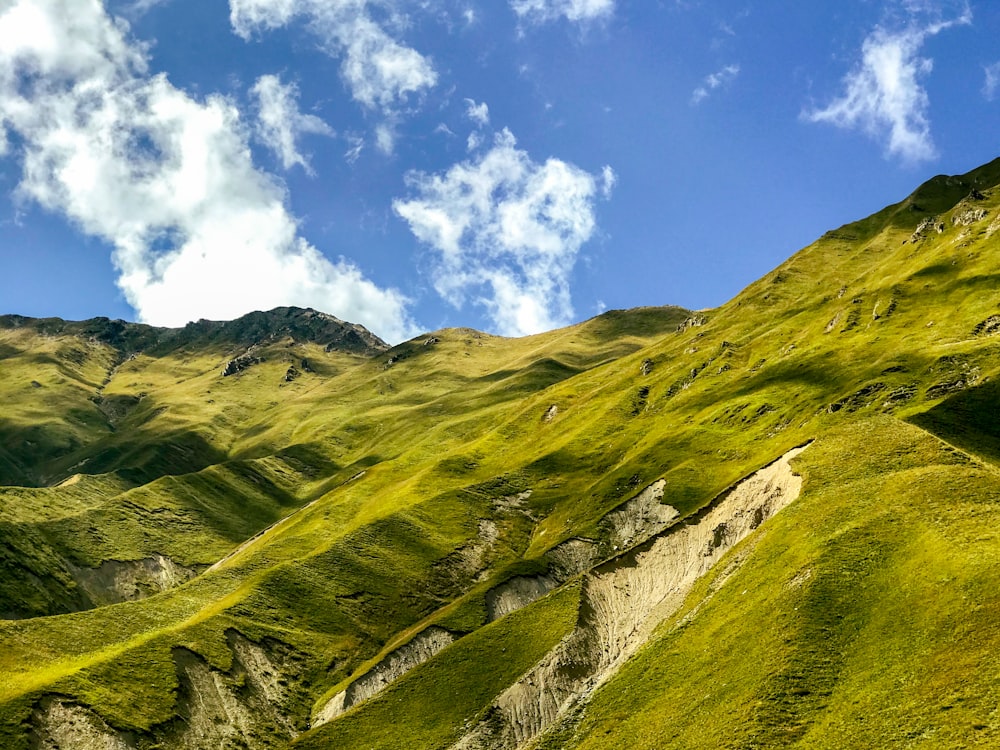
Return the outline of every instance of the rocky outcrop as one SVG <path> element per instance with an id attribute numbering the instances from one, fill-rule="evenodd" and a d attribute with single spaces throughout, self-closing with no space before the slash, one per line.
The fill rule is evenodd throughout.
<path id="1" fill-rule="evenodd" d="M 702 327 L 707 321 L 706 315 L 696 314 L 687 318 L 677 326 L 677 332 L 680 333 L 694 327 Z"/>
<path id="2" fill-rule="evenodd" d="M 957 226 L 969 226 L 986 218 L 990 212 L 986 209 L 982 208 L 970 208 L 957 213 L 953 216 L 952 223 Z"/>
<path id="3" fill-rule="evenodd" d="M 485 718 L 454 745 L 452 750 L 511 750 L 526 746 L 566 711 L 582 702 L 643 644 L 655 627 L 681 605 L 694 582 L 740 541 L 798 496 L 802 480 L 792 472 L 788 462 L 804 449 L 797 448 L 740 483 L 695 520 L 670 529 L 618 557 L 599 566 L 584 578 L 581 608 L 576 628 L 514 685 L 506 690 L 486 713 Z"/>
<path id="4" fill-rule="evenodd" d="M 931 216 L 924 219 L 918 226 L 910 238 L 910 243 L 916 243 L 928 235 L 933 231 L 939 234 L 943 233 L 946 225 L 935 216 Z"/>
<path id="5" fill-rule="evenodd" d="M 263 362 L 264 359 L 254 354 L 252 350 L 248 350 L 247 352 L 234 358 L 227 363 L 222 372 L 222 376 L 226 377 L 239 374 L 245 371 L 254 365 Z"/>
<path id="6" fill-rule="evenodd" d="M 993 315 L 976 325 L 973 331 L 973 336 L 985 336 L 992 335 L 1000 331 L 1000 315 Z"/>

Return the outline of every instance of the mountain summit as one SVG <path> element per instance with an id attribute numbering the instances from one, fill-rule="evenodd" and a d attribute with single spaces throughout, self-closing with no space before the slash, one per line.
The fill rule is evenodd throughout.
<path id="1" fill-rule="evenodd" d="M 432 748 L 470 750 L 738 747 L 925 748 L 1000 745 L 995 655 L 1000 651 L 1000 356 L 1000 165 L 999 160 L 965 175 L 933 178 L 900 203 L 828 233 L 718 308 L 694 312 L 672 307 L 614 311 L 562 330 L 514 340 L 467 329 L 446 329 L 388 348 L 365 330 L 313 311 L 289 308 L 169 331 L 111 321 L 0 320 L 0 675 L 0 746 L 12 748 Z"/>

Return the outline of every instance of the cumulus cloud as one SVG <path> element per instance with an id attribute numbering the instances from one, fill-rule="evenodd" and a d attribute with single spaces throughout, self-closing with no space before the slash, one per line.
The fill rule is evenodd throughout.
<path id="1" fill-rule="evenodd" d="M 905 6 L 910 13 L 919 14 L 933 13 L 931 20 L 913 18 L 901 31 L 877 27 L 863 42 L 860 61 L 844 80 L 845 92 L 825 107 L 803 113 L 806 120 L 813 122 L 825 122 L 847 129 L 860 128 L 873 137 L 885 142 L 886 153 L 912 163 L 934 159 L 936 154 L 928 116 L 929 98 L 921 82 L 933 70 L 933 60 L 919 56 L 926 39 L 954 26 L 971 23 L 972 17 L 967 5 L 963 5 L 961 13 L 952 19 L 940 19 L 940 7 L 922 0 L 913 0 Z"/>
<path id="2" fill-rule="evenodd" d="M 615 11 L 615 0 L 510 0 L 511 7 L 518 16 L 536 22 L 546 22 L 564 18 L 576 22 L 585 22 L 610 17 Z"/>
<path id="3" fill-rule="evenodd" d="M 1000 62 L 997 62 L 984 67 L 984 74 L 985 78 L 982 91 L 983 95 L 989 102 L 995 99 L 997 91 L 1000 86 Z"/>
<path id="4" fill-rule="evenodd" d="M 740 66 L 737 64 L 731 64 L 724 67 L 718 71 L 707 76 L 699 87 L 695 89 L 692 95 L 692 104 L 697 105 L 711 94 L 711 92 L 723 86 L 730 84 L 740 74 Z"/>
<path id="5" fill-rule="evenodd" d="M 499 333 L 506 335 L 526 335 L 567 324 L 571 320 L 570 275 L 581 246 L 595 233 L 594 203 L 598 195 L 610 189 L 614 173 L 608 167 L 600 178 L 554 157 L 541 164 L 533 161 L 526 152 L 517 148 L 513 135 L 505 129 L 497 135 L 491 149 L 474 160 L 460 162 L 442 174 L 411 173 L 407 178 L 414 197 L 393 202 L 395 212 L 408 223 L 413 234 L 435 252 L 431 276 L 435 288 L 452 306 L 461 307 L 470 300 L 485 307 Z"/>
<path id="6" fill-rule="evenodd" d="M 179 325 L 200 317 L 223 319 L 283 304 L 309 305 L 362 324 L 395 341 L 413 332 L 406 310 L 407 301 L 399 292 L 379 288 L 348 260 L 332 262 L 298 235 L 297 223 L 287 210 L 283 185 L 253 166 L 248 146 L 249 130 L 232 101 L 217 95 L 198 100 L 173 86 L 164 75 L 149 75 L 143 47 L 129 39 L 126 25 L 109 17 L 100 0 L 16 0 L 0 13 L 0 114 L 3 130 L 17 134 L 8 151 L 23 165 L 18 195 L 70 220 L 86 233 L 111 243 L 120 289 L 143 321 L 161 325 Z"/>
<path id="7" fill-rule="evenodd" d="M 300 113 L 297 102 L 298 90 L 294 84 L 283 84 L 277 75 L 265 75 L 260 77 L 250 91 L 256 103 L 258 119 L 256 133 L 261 142 L 275 153 L 287 171 L 296 165 L 300 166 L 309 174 L 313 173 L 307 158 L 299 152 L 297 142 L 302 135 L 315 134 L 333 137 L 335 133 L 330 126 L 317 116 Z"/>
<path id="8" fill-rule="evenodd" d="M 230 19 L 235 33 L 248 40 L 257 32 L 281 28 L 300 18 L 307 23 L 330 55 L 341 59 L 341 74 L 354 99 L 366 108 L 393 111 L 405 102 L 407 96 L 435 86 L 437 74 L 428 58 L 397 40 L 372 17 L 371 7 L 380 7 L 393 12 L 395 3 L 391 0 L 230 0 Z"/>

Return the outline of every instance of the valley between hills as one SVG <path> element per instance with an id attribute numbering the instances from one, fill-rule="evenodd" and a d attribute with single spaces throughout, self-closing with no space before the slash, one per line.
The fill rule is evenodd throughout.
<path id="1" fill-rule="evenodd" d="M 79 322 L 0 316 L 0 747 L 16 750 L 278 749 L 607 750 L 614 748 L 954 748 L 1000 745 L 1000 159 L 964 175 L 935 177 L 899 203 L 824 235 L 719 308 L 695 311 L 666 307 L 613 311 L 564 329 L 513 340 L 468 329 L 441 329 L 391 348 L 365 329 L 313 310 L 286 308 L 172 330 L 103 319 Z"/>

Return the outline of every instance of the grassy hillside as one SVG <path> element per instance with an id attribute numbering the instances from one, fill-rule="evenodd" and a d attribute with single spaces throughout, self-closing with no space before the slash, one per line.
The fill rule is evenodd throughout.
<path id="1" fill-rule="evenodd" d="M 643 647 L 541 723 L 534 747 L 955 747 L 996 743 L 999 676 L 989 665 L 1000 630 L 995 564 L 998 431 L 1000 161 L 960 177 L 936 177 L 898 205 L 829 233 L 718 309 L 693 312 L 668 307 L 612 312 L 567 329 L 517 340 L 449 328 L 389 349 L 361 329 L 290 309 L 174 331 L 116 324 L 0 319 L 3 412 L 0 428 L 0 617 L 0 746 L 100 747 L 110 737 L 125 747 L 470 747 L 476 728 L 495 738 L 519 679 L 570 633 L 590 624 L 596 583 L 706 516 L 735 484 L 796 446 L 811 445 L 792 465 L 805 479 L 800 497 L 735 547 L 672 606 L 659 605 Z M 325 721 L 331 701 L 372 682 L 383 674 L 388 688 Z M 632 510 L 655 486 L 680 519 L 652 527 L 655 506 Z M 517 611 L 495 619 L 502 592 L 530 591 Z M 444 634 L 432 650 L 413 646 L 430 632 Z M 570 548 L 590 555 L 575 568 L 564 562 Z"/>

